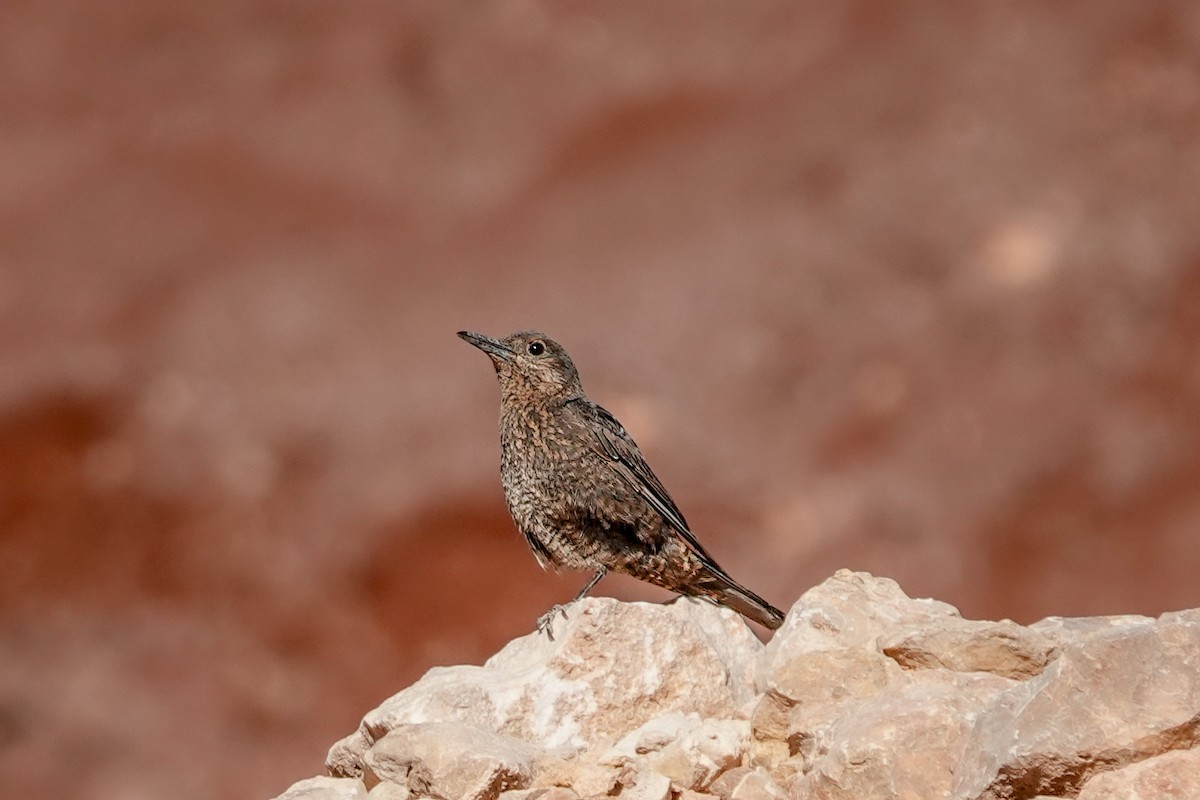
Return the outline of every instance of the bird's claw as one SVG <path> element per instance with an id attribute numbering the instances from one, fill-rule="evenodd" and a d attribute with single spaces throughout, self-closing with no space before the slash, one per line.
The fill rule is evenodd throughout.
<path id="1" fill-rule="evenodd" d="M 568 604 L 556 604 L 538 618 L 536 625 L 536 629 L 538 633 L 546 633 L 549 639 L 553 641 L 554 637 L 552 627 L 555 616 L 561 614 L 564 619 L 568 619 L 567 608 Z"/>

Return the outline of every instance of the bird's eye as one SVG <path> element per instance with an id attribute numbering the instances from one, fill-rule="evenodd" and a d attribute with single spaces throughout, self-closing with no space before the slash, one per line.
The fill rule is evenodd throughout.
<path id="1" fill-rule="evenodd" d="M 527 346 L 527 350 L 530 355 L 536 356 L 540 355 L 544 352 L 545 348 L 544 344 L 539 341 L 534 341 Z"/>

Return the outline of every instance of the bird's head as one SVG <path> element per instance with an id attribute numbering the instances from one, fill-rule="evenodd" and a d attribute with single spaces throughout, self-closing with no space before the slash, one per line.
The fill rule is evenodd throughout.
<path id="1" fill-rule="evenodd" d="M 484 352 L 490 358 L 496 371 L 503 396 L 520 394 L 550 398 L 567 397 L 581 393 L 579 375 L 570 357 L 563 347 L 543 334 L 533 331 L 524 331 L 511 334 L 499 340 L 476 333 L 461 331 L 458 336 Z"/>

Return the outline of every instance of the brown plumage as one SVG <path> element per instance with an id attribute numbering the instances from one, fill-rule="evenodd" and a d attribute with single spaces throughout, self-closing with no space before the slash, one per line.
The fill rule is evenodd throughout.
<path id="1" fill-rule="evenodd" d="M 487 353 L 495 368 L 501 389 L 501 479 L 511 515 L 541 565 L 596 571 L 575 600 L 581 598 L 610 570 L 625 573 L 681 594 L 704 598 L 728 607 L 771 630 L 781 626 L 784 614 L 727 575 L 693 536 L 681 512 L 643 458 L 635 442 L 611 414 L 585 396 L 571 358 L 559 344 L 537 332 L 517 332 L 501 340 L 462 331 L 457 335 Z M 538 621 L 544 628 L 559 606 Z"/>

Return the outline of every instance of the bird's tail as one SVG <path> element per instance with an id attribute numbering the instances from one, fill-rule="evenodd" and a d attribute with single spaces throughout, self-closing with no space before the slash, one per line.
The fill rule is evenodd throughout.
<path id="1" fill-rule="evenodd" d="M 777 609 L 750 590 L 740 585 L 722 570 L 712 565 L 705 565 L 705 569 L 698 580 L 683 593 L 703 597 L 733 610 L 745 617 L 771 630 L 779 629 L 784 620 L 784 613 Z"/>

